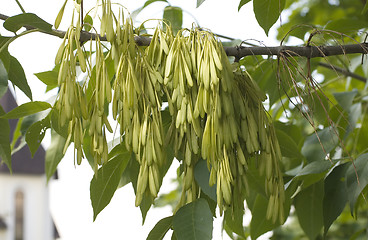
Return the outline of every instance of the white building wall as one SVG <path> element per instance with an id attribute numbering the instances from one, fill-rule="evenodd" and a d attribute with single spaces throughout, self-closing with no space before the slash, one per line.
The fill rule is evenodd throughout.
<path id="1" fill-rule="evenodd" d="M 13 240 L 14 238 L 14 214 L 13 205 L 11 204 L 12 200 L 12 196 L 14 187 L 14 184 L 11 180 L 8 175 L 1 174 L 0 177 L 0 214 L 3 218 L 3 219 L 7 226 L 7 228 L 6 232 L 2 235 L 3 239 L 0 239 L 1 240 Z"/>
<path id="2" fill-rule="evenodd" d="M 0 240 L 14 240 L 15 210 L 15 203 L 14 201 L 16 192 L 20 190 L 24 192 L 24 240 L 32 240 L 36 239 L 41 240 L 49 240 L 53 239 L 53 227 L 49 209 L 48 189 L 46 185 L 46 177 L 43 175 L 17 175 L 0 174 L 0 213 L 7 225 L 7 233 L 5 238 Z"/>

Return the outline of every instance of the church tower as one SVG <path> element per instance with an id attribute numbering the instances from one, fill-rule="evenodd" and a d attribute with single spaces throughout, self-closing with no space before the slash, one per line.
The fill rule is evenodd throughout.
<path id="1" fill-rule="evenodd" d="M 49 210 L 49 190 L 46 183 L 45 166 L 45 151 L 41 146 L 32 158 L 28 147 L 26 144 L 16 152 L 12 154 L 12 175 L 5 164 L 0 161 L 0 240 L 50 240 L 57 239 L 58 235 Z M 17 106 L 16 102 L 11 92 L 8 90 L 6 94 L 0 99 L 0 104 L 6 113 Z M 9 119 L 10 129 L 10 141 L 17 124 L 17 119 Z"/>

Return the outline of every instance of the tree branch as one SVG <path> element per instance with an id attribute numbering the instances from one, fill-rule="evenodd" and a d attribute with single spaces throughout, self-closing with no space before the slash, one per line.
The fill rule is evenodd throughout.
<path id="1" fill-rule="evenodd" d="M 352 44 L 333 46 L 289 46 L 265 47 L 261 46 L 257 47 L 224 47 L 225 51 L 228 56 L 233 56 L 239 59 L 246 56 L 253 55 L 266 55 L 270 56 L 274 55 L 279 56 L 284 55 L 282 56 L 288 57 L 295 56 L 311 58 L 332 56 L 359 53 L 364 54 L 368 54 L 368 43 L 360 43 L 356 44 Z"/>
<path id="2" fill-rule="evenodd" d="M 358 53 L 363 54 L 368 54 L 368 43 L 357 43 L 359 44 L 354 44 L 331 46 L 279 46 L 275 47 L 259 46 L 246 47 L 242 46 L 232 47 L 224 47 L 225 51 L 228 56 L 233 56 L 237 59 L 247 56 L 254 55 L 264 55 L 273 56 L 271 55 L 289 57 L 295 56 L 311 58 L 332 56 Z M 106 41 L 106 38 L 107 37 L 85 31 L 81 31 L 80 38 L 80 42 L 85 42 L 91 40 L 95 40 L 98 36 L 101 41 Z M 149 46 L 151 39 L 147 37 L 141 36 L 135 36 L 134 38 L 136 42 L 139 46 Z M 62 38 L 66 35 L 66 31 L 54 30 L 51 32 L 45 32 L 43 33 L 56 36 Z M 5 20 L 9 17 L 0 13 L 0 19 Z M 35 29 L 34 27 L 30 26 L 23 26 L 28 30 Z"/>
<path id="3" fill-rule="evenodd" d="M 17 4 L 23 13 L 26 13 L 24 9 L 19 1 L 20 0 L 15 0 Z"/>
<path id="4" fill-rule="evenodd" d="M 321 62 L 320 61 L 319 65 L 326 68 L 333 70 L 342 74 L 346 76 L 351 77 L 363 82 L 366 82 L 367 80 L 366 78 L 360 75 L 354 73 L 346 69 L 341 68 L 333 65 Z"/>
<path id="5" fill-rule="evenodd" d="M 92 33 L 82 30 L 80 34 L 80 40 L 82 43 L 86 42 L 90 40 L 96 40 L 97 36 L 102 41 L 107 41 L 106 37 L 98 34 Z M 134 36 L 135 42 L 140 46 L 148 46 L 150 43 L 151 39 L 147 37 L 141 36 Z M 67 32 L 54 29 L 50 32 L 48 32 L 40 31 L 46 34 L 52 35 L 63 39 L 66 33 Z M 0 13 L 0 20 L 4 20 L 4 21 L 9 18 L 9 17 Z M 36 29 L 35 27 L 27 25 L 23 27 L 27 29 L 25 30 L 31 30 Z"/>

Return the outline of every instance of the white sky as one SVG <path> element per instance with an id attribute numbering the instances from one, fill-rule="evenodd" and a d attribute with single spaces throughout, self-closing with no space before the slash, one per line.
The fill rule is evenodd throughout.
<path id="1" fill-rule="evenodd" d="M 86 161 L 80 166 L 74 167 L 73 158 L 69 149 L 66 156 L 58 166 L 59 180 L 50 182 L 50 202 L 52 215 L 63 240 L 74 240 L 87 239 L 91 240 L 104 239 L 145 239 L 158 220 L 172 214 L 171 207 L 151 209 L 148 213 L 145 225 L 141 225 L 142 221 L 140 210 L 134 206 L 134 198 L 133 189 L 130 184 L 117 191 L 109 205 L 99 214 L 95 222 L 92 222 L 93 213 L 89 197 L 89 186 L 93 173 Z M 216 33 L 244 40 L 251 39 L 261 40 L 267 45 L 277 45 L 273 37 L 267 38 L 262 29 L 258 26 L 253 13 L 251 4 L 247 4 L 239 12 L 237 11 L 239 0 L 207 0 L 196 10 L 196 0 L 184 1 L 174 0 L 169 2 L 174 6 L 181 6 L 184 10 L 184 26 L 189 28 L 194 20 L 188 13 L 193 14 L 202 27 L 209 29 Z M 25 71 L 29 83 L 34 94 L 34 100 L 46 100 L 50 95 L 44 94 L 45 86 L 32 74 L 39 72 L 50 70 L 54 67 L 54 57 L 62 40 L 43 34 L 35 33 L 19 39 L 11 44 L 9 50 L 21 63 Z M 52 24 L 64 0 L 55 1 L 45 0 L 20 0 L 25 10 L 36 14 L 45 20 Z M 151 5 L 138 16 L 137 20 L 141 21 L 153 18 L 161 18 L 165 4 L 159 2 Z M 14 0 L 1 0 L 0 7 L 0 13 L 10 16 L 16 14 L 21 13 Z M 130 12 L 143 5 L 145 1 L 121 1 L 116 1 L 127 7 Z M 173 187 L 169 184 L 171 176 L 175 176 L 175 169 L 171 170 L 164 181 L 163 191 L 167 192 Z M 221 221 L 216 221 L 214 233 L 214 239 L 222 239 L 221 232 Z M 70 23 L 70 19 L 67 15 L 58 29 L 65 30 Z M 19 103 L 28 101 L 21 93 L 17 93 Z M 1 22 L 0 33 L 6 35 Z M 44 141 L 45 146 L 49 145 L 50 137 Z M 87 1 L 93 6 L 96 0 Z M 69 0 L 68 7 L 72 7 L 72 0 Z"/>

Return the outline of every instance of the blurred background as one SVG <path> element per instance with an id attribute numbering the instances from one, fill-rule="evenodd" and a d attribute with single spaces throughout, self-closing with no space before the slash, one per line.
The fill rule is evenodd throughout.
<path id="1" fill-rule="evenodd" d="M 49 209 L 60 239 L 65 240 L 87 239 L 91 240 L 104 239 L 145 239 L 149 232 L 160 219 L 173 214 L 170 206 L 154 208 L 149 211 L 143 227 L 140 209 L 134 206 L 135 199 L 133 189 L 130 184 L 117 190 L 109 205 L 99 214 L 95 222 L 93 222 L 93 213 L 90 200 L 89 187 L 93 172 L 86 160 L 79 166 L 74 166 L 72 147 L 70 147 L 57 169 L 57 179 L 50 180 L 44 193 L 49 201 L 34 203 L 40 204 Z M 218 34 L 241 40 L 247 40 L 254 39 L 256 44 L 260 43 L 268 46 L 277 45 L 275 28 L 281 24 L 276 22 L 268 37 L 258 25 L 253 13 L 252 4 L 247 4 L 238 11 L 239 0 L 222 1 L 218 0 L 207 0 L 200 7 L 196 9 L 196 1 L 187 1 L 171 0 L 169 4 L 183 8 L 183 27 L 191 28 L 193 22 Z M 39 33 L 32 33 L 13 42 L 9 47 L 9 52 L 19 60 L 23 67 L 30 86 L 34 94 L 34 100 L 46 100 L 54 95 L 53 91 L 45 93 L 46 86 L 33 74 L 50 70 L 54 67 L 54 59 L 58 48 L 62 40 L 55 37 Z M 26 1 L 21 1 L 26 12 L 34 13 L 49 23 L 53 24 L 64 0 L 55 1 L 39 0 Z M 136 16 L 134 25 L 138 26 L 147 19 L 161 19 L 165 7 L 168 3 L 158 1 L 148 6 Z M 0 7 L 0 13 L 9 16 L 22 13 L 15 0 L 1 0 Z M 179 164 L 175 161 L 164 180 L 163 185 L 159 194 L 170 192 L 175 186 L 171 179 L 176 176 L 176 169 Z M 69 0 L 59 30 L 66 30 L 70 24 L 73 2 Z M 144 5 L 145 1 L 128 1 L 118 0 L 117 2 L 123 5 L 131 12 Z M 221 218 L 216 218 L 214 228 L 213 239 L 227 239 L 225 233 L 222 237 L 221 228 Z M 14 91 L 18 105 L 28 101 L 28 98 L 19 91 Z M 95 6 L 96 1 L 85 1 L 84 7 L 85 11 Z M 50 135 L 48 132 L 42 144 L 46 150 L 50 143 Z M 6 31 L 0 23 L 0 33 L 4 36 L 13 34 Z M 158 22 L 153 20 L 145 24 L 146 27 L 155 26 Z M 26 221 L 37 222 L 38 218 Z M 26 195 L 22 201 L 29 201 Z M 45 179 L 40 184 L 46 186 Z M 4 181 L 0 188 L 7 185 Z M 6 196 L 0 196 L 1 200 Z"/>

